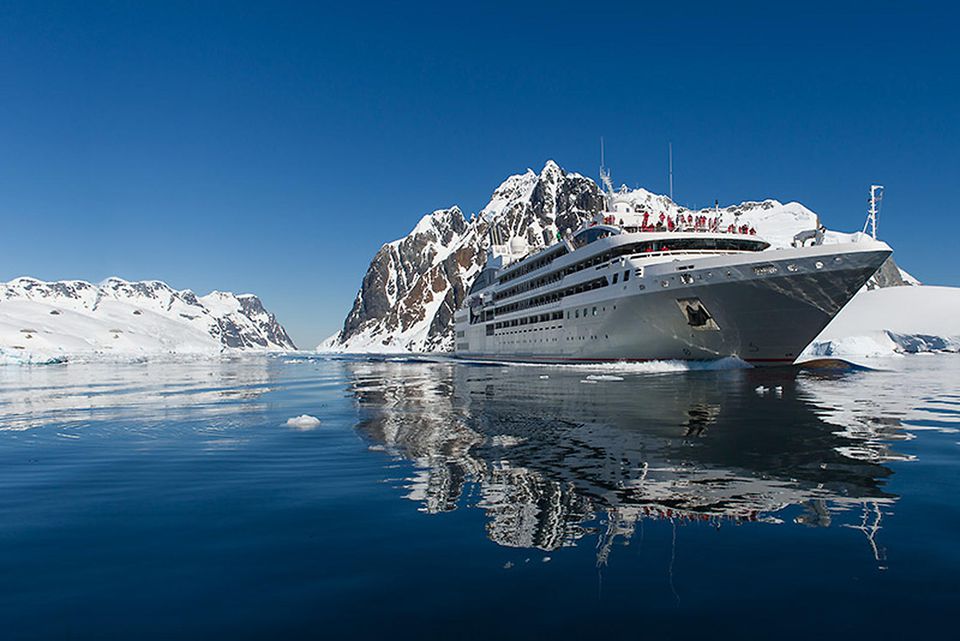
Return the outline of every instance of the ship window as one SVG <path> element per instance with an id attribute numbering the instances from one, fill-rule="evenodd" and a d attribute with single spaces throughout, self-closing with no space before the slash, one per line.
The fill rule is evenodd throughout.
<path id="1" fill-rule="evenodd" d="M 575 310 L 575 318 L 579 318 L 579 310 Z"/>
<path id="2" fill-rule="evenodd" d="M 595 316 L 597 315 L 597 309 L 598 308 L 594 307 L 592 309 L 592 315 Z"/>
<path id="3" fill-rule="evenodd" d="M 486 336 L 490 336 L 494 335 L 494 329 L 495 329 L 493 324 L 490 324 L 486 325 Z"/>
<path id="4" fill-rule="evenodd" d="M 629 270 L 625 270 L 623 274 L 623 281 L 625 282 L 629 280 L 630 272 Z"/>
<path id="5" fill-rule="evenodd" d="M 615 284 L 618 282 L 619 273 L 615 273 L 613 276 L 612 283 Z"/>
<path id="6" fill-rule="evenodd" d="M 763 265 L 754 267 L 755 274 L 761 276 L 774 274 L 778 272 L 778 268 L 774 265 Z"/>

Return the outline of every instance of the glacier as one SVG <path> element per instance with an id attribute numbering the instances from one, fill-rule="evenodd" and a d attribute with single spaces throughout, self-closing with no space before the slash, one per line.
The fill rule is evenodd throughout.
<path id="1" fill-rule="evenodd" d="M 255 295 L 215 291 L 200 297 L 189 290 L 175 290 L 164 282 L 155 280 L 131 282 L 113 276 L 96 285 L 82 280 L 44 281 L 28 277 L 22 277 L 0 284 L 0 364 L 33 364 L 105 359 L 132 360 L 178 355 L 207 356 L 216 354 L 292 350 L 297 348 L 284 328 Z"/>
<path id="2" fill-rule="evenodd" d="M 925 286 L 886 288 L 859 292 L 809 346 L 802 357 L 834 357 L 852 360 L 928 352 L 960 352 L 960 288 L 931 286 Z"/>

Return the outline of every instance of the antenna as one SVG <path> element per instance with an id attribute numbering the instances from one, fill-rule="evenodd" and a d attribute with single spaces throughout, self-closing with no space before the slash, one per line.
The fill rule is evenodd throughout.
<path id="1" fill-rule="evenodd" d="M 866 233 L 869 226 L 870 234 L 873 239 L 877 239 L 877 220 L 885 188 L 881 185 L 871 185 L 869 202 L 868 215 L 862 231 Z"/>
<path id="2" fill-rule="evenodd" d="M 604 142 L 603 137 L 600 138 L 601 146 L 601 154 L 600 177 L 602 183 L 607 189 L 609 193 L 608 211 L 613 211 L 614 190 L 609 171 L 605 166 L 604 147 Z"/>
<path id="3" fill-rule="evenodd" d="M 673 201 L 673 178 L 672 155 L 672 142 L 668 142 L 668 163 L 669 185 L 669 196 L 671 201 Z"/>

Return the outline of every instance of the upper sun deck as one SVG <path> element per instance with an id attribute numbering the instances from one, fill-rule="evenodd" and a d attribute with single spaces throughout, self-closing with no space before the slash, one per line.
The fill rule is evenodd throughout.
<path id="1" fill-rule="evenodd" d="M 528 254 L 496 270 L 496 275 L 489 280 L 502 284 L 541 269 L 567 254 L 577 253 L 585 247 L 599 240 L 626 235 L 635 236 L 641 235 L 652 241 L 662 241 L 675 238 L 698 238 L 697 242 L 686 241 L 679 243 L 685 251 L 758 251 L 768 248 L 769 244 L 756 237 L 756 230 L 748 225 L 728 225 L 722 228 L 719 216 L 679 212 L 676 216 L 661 214 L 655 217 L 644 211 L 634 211 L 626 208 L 622 202 L 614 201 L 614 211 L 596 215 L 594 221 L 582 227 L 574 233 L 558 234 L 558 242 L 550 246 Z M 669 242 L 662 246 L 644 247 L 640 251 L 647 253 L 660 253 L 673 250 Z M 728 243 L 716 239 L 752 237 L 757 243 Z"/>
<path id="2" fill-rule="evenodd" d="M 744 229 L 720 232 L 703 229 L 685 229 L 677 227 L 670 231 L 662 230 L 627 231 L 618 226 L 604 223 L 592 225 L 566 237 L 563 241 L 529 255 L 506 268 L 498 271 L 493 281 L 500 285 L 542 270 L 556 261 L 563 259 L 556 267 L 565 271 L 578 271 L 582 268 L 600 264 L 621 256 L 630 256 L 634 258 L 653 258 L 676 254 L 703 253 L 730 253 L 755 252 L 767 249 L 771 245 L 755 235 L 755 231 Z"/>

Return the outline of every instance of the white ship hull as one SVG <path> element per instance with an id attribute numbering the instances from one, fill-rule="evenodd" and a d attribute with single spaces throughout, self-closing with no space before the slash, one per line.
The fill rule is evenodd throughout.
<path id="1" fill-rule="evenodd" d="M 733 356 L 758 365 L 790 364 L 877 270 L 892 251 L 885 243 L 874 241 L 852 243 L 726 254 L 707 252 L 673 255 L 654 260 L 635 256 L 617 258 L 606 264 L 584 270 L 584 275 L 565 276 L 559 287 L 569 280 L 604 277 L 608 285 L 507 314 L 498 313 L 479 321 L 466 309 L 456 316 L 456 357 L 469 359 L 560 363 L 570 362 L 635 361 L 672 359 L 707 360 Z"/>

